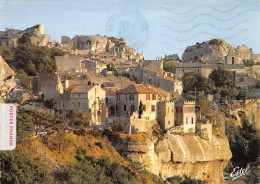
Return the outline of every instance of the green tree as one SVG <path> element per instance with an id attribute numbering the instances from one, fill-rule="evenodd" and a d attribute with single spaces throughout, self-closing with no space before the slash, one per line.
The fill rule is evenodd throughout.
<path id="1" fill-rule="evenodd" d="M 18 150 L 14 150 L 16 151 L 12 151 L 6 152 L 7 151 L 0 152 L 1 164 L 1 171 L 2 173 L 1 180 L 4 184 L 25 183 L 51 183 L 55 180 L 51 174 L 43 163 L 38 159 L 34 159 L 31 157 L 26 155 L 20 151 Z"/>
<path id="2" fill-rule="evenodd" d="M 78 127 L 85 127 L 89 125 L 91 121 L 91 117 L 90 113 L 84 111 L 78 110 L 80 111 L 75 111 L 70 113 L 69 115 L 70 125 Z"/>
<path id="3" fill-rule="evenodd" d="M 122 122 L 120 122 L 118 123 L 112 127 L 112 129 L 114 132 L 118 132 L 125 133 L 127 132 L 127 128 L 125 124 Z"/>
<path id="4" fill-rule="evenodd" d="M 31 39 L 29 35 L 29 34 L 26 33 L 22 35 L 22 36 L 18 41 L 19 44 L 24 44 L 31 45 L 32 43 L 31 44 Z"/>
<path id="5" fill-rule="evenodd" d="M 242 60 L 244 65 L 247 67 L 252 67 L 255 63 L 254 59 L 244 59 Z"/>
<path id="6" fill-rule="evenodd" d="M 228 138 L 230 146 L 231 151 L 233 156 L 231 160 L 233 163 L 233 165 L 241 165 L 243 166 L 249 163 L 253 163 L 256 161 L 259 154 L 260 146 L 259 148 L 260 135 L 260 131 L 256 129 L 255 125 L 254 123 L 250 123 L 248 119 L 243 117 L 242 122 L 242 128 L 229 121 L 227 122 L 226 123 L 226 128 L 225 132 Z"/>
<path id="7" fill-rule="evenodd" d="M 209 77 L 214 83 L 216 87 L 231 87 L 229 88 L 235 87 L 235 85 L 233 81 L 232 73 L 227 70 L 223 67 L 218 67 L 218 68 L 213 70 L 210 74 Z"/>
<path id="8" fill-rule="evenodd" d="M 139 112 L 138 110 L 139 116 L 140 119 L 143 113 L 143 105 L 141 100 L 139 106 Z"/>
<path id="9" fill-rule="evenodd" d="M 184 87 L 184 92 L 187 93 L 191 91 L 194 91 L 196 87 L 197 92 L 198 91 L 208 91 L 208 85 L 209 87 L 208 81 L 201 73 L 189 72 L 186 73 L 185 72 L 182 78 Z"/>

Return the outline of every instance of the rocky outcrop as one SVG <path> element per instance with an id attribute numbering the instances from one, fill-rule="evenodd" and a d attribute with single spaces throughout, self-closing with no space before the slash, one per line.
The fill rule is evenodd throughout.
<path id="1" fill-rule="evenodd" d="M 182 56 L 182 62 L 198 62 L 219 63 L 223 63 L 225 59 L 225 56 L 229 55 L 228 54 L 230 49 L 234 50 L 235 51 L 235 55 L 241 59 L 250 59 L 254 57 L 253 54 L 252 50 L 248 48 L 249 47 L 243 45 L 236 48 L 232 47 L 232 45 L 228 43 L 226 43 L 226 41 L 222 39 L 213 39 L 208 41 L 200 43 L 196 43 L 195 45 L 189 46 L 187 47 Z"/>
<path id="2" fill-rule="evenodd" d="M 171 55 L 165 55 L 164 60 L 167 61 L 181 61 L 178 55 L 177 54 L 173 54 Z"/>
<path id="3" fill-rule="evenodd" d="M 185 136 L 169 134 L 159 141 L 154 137 L 144 142 L 124 142 L 118 143 L 117 148 L 121 152 L 127 157 L 133 161 L 142 163 L 149 172 L 159 176 L 163 179 L 177 175 L 181 176 L 186 175 L 192 178 L 206 180 L 209 184 L 224 183 L 223 171 L 228 161 L 232 156 L 227 138 L 221 137 L 217 137 L 213 135 L 213 139 L 210 141 L 202 139 L 197 136 L 191 136 L 185 135 Z"/>
<path id="4" fill-rule="evenodd" d="M 16 87 L 15 80 L 14 82 L 14 77 L 15 73 L 14 72 L 4 60 L 0 54 L 0 103 L 4 102 L 4 98 L 5 99 L 7 94 L 14 88 Z"/>
<path id="5" fill-rule="evenodd" d="M 24 30 L 17 30 L 9 28 L 6 28 L 5 31 L 1 31 L 0 34 L 0 41 L 1 45 L 5 45 L 9 46 L 14 47 L 17 45 L 17 41 L 21 38 L 23 34 L 27 34 L 30 36 L 32 43 L 38 45 L 42 46 L 46 46 L 49 42 L 50 40 L 50 36 L 48 35 L 43 34 L 44 32 L 44 26 L 43 24 L 39 24 L 32 27 L 28 28 Z"/>
<path id="6" fill-rule="evenodd" d="M 124 41 L 116 38 L 111 38 L 104 37 L 97 35 L 87 35 L 89 36 L 81 35 L 76 35 L 76 36 L 72 38 L 72 39 L 66 36 L 62 36 L 61 39 L 61 43 L 60 47 L 61 49 L 74 50 L 87 50 L 91 52 L 119 52 L 130 53 L 134 55 L 136 55 L 136 51 L 132 48 L 127 45 Z"/>
<path id="7" fill-rule="evenodd" d="M 250 99 L 243 102 L 241 102 L 235 101 L 232 105 L 230 109 L 229 107 L 229 112 L 233 117 L 238 125 L 242 126 L 242 121 L 243 117 L 248 117 L 250 123 L 255 123 L 257 128 L 260 129 L 260 100 L 259 100 Z"/>

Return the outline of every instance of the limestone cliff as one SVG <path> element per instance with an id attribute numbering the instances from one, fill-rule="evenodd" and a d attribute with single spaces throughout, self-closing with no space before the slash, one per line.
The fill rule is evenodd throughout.
<path id="1" fill-rule="evenodd" d="M 195 45 L 189 46 L 187 47 L 182 56 L 182 62 L 197 62 L 199 61 L 213 63 L 220 63 L 224 62 L 225 56 L 227 56 L 230 50 L 230 49 L 235 52 L 233 53 L 241 59 L 249 59 L 253 58 L 254 59 L 256 58 L 253 53 L 251 49 L 250 49 L 246 46 L 243 45 L 236 48 L 232 47 L 232 45 L 228 43 L 226 43 L 226 41 L 222 39 L 213 39 L 208 41 L 200 43 L 196 43 Z"/>
<path id="2" fill-rule="evenodd" d="M 159 141 L 154 137 L 142 142 L 140 141 L 135 142 L 133 141 L 124 142 L 122 141 L 117 143 L 116 148 L 124 155 L 133 161 L 142 163 L 148 171 L 165 179 L 172 176 L 179 175 L 186 175 L 192 178 L 206 180 L 209 184 L 224 183 L 223 171 L 228 161 L 232 156 L 227 138 L 221 137 L 217 137 L 213 135 L 213 139 L 210 141 L 202 139 L 199 136 L 185 135 L 186 136 L 169 134 Z"/>
<path id="3" fill-rule="evenodd" d="M 6 97 L 6 96 L 16 85 L 14 81 L 13 77 L 15 74 L 14 72 L 4 60 L 0 54 L 0 103 L 2 103 Z"/>

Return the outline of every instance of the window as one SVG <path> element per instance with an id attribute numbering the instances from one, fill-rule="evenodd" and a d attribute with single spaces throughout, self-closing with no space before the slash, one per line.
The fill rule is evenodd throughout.
<path id="1" fill-rule="evenodd" d="M 198 71 L 199 72 L 200 72 L 199 68 Z"/>
<path id="2" fill-rule="evenodd" d="M 185 72 L 183 68 L 183 74 Z"/>
<path id="3" fill-rule="evenodd" d="M 135 111 L 135 106 L 133 105 L 131 105 L 131 113 Z"/>
<path id="4" fill-rule="evenodd" d="M 168 114 L 170 111 L 168 106 L 168 108 Z"/>
<path id="5" fill-rule="evenodd" d="M 83 103 L 83 106 L 85 106 L 85 103 Z"/>
<path id="6" fill-rule="evenodd" d="M 146 105 L 143 105 L 142 110 L 145 111 L 146 111 Z"/>
<path id="7" fill-rule="evenodd" d="M 154 101 L 155 99 L 156 101 L 156 95 L 154 94 L 152 96 Z"/>
<path id="8" fill-rule="evenodd" d="M 75 102 L 73 102 L 73 107 L 75 107 Z"/>
<path id="9" fill-rule="evenodd" d="M 191 119 L 191 123 L 193 124 L 193 116 Z"/>
<path id="10" fill-rule="evenodd" d="M 170 121 L 168 121 L 168 125 L 170 125 Z"/>
<path id="11" fill-rule="evenodd" d="M 125 99 L 127 102 L 127 94 L 125 94 Z"/>
<path id="12" fill-rule="evenodd" d="M 186 124 L 188 124 L 188 118 L 186 118 Z"/>
<path id="13" fill-rule="evenodd" d="M 146 100 L 150 100 L 150 94 L 147 94 L 146 96 Z"/>
<path id="14" fill-rule="evenodd" d="M 124 111 L 126 111 L 126 105 L 124 105 Z"/>
<path id="15" fill-rule="evenodd" d="M 173 108 L 174 109 L 172 106 L 171 112 L 173 112 Z"/>
<path id="16" fill-rule="evenodd" d="M 108 97 L 106 97 L 106 102 L 108 102 Z"/>
<path id="17" fill-rule="evenodd" d="M 155 112 L 155 105 L 151 105 L 151 111 L 154 112 Z"/>
<path id="18" fill-rule="evenodd" d="M 78 107 L 80 107 L 80 102 L 78 102 Z"/>
<path id="19" fill-rule="evenodd" d="M 182 108 L 180 107 L 176 107 L 176 113 L 182 113 Z"/>
<path id="20" fill-rule="evenodd" d="M 131 102 L 131 95 L 129 93 L 129 99 Z"/>
<path id="21" fill-rule="evenodd" d="M 242 77 L 240 77 L 239 80 L 239 82 L 244 82 L 244 78 Z"/>
<path id="22" fill-rule="evenodd" d="M 234 64 L 234 57 L 232 57 L 232 64 Z"/>

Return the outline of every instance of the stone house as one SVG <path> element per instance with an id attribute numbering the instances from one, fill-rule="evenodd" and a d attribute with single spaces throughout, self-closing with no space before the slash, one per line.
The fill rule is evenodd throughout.
<path id="1" fill-rule="evenodd" d="M 235 53 L 235 49 L 232 47 L 231 47 L 227 55 L 226 57 L 225 55 L 225 64 L 241 64 L 241 58 Z"/>
<path id="2" fill-rule="evenodd" d="M 91 119 L 92 123 L 97 124 L 99 124 L 103 122 L 106 122 L 107 115 L 107 111 L 105 103 L 106 93 L 99 85 L 72 85 L 74 86 L 70 86 L 69 91 L 65 94 L 60 94 L 57 100 L 56 107 L 56 109 L 61 111 L 64 113 L 71 111 L 75 111 L 80 110 L 88 112 L 91 114 Z"/>
<path id="3" fill-rule="evenodd" d="M 55 56 L 55 59 L 57 68 L 57 72 L 60 73 L 65 74 L 69 72 L 73 73 L 80 72 L 81 72 L 81 60 L 82 60 L 81 56 L 75 56 L 65 55 L 63 56 Z"/>
<path id="4" fill-rule="evenodd" d="M 116 96 L 116 90 L 112 89 L 105 89 L 106 93 L 106 101 L 105 99 L 107 110 L 108 108 L 108 117 L 112 117 L 117 115 L 116 112 L 117 97 Z"/>
<path id="5" fill-rule="evenodd" d="M 235 72 L 234 75 L 234 79 L 236 87 L 240 89 L 248 89 L 248 84 L 249 80 L 248 73 L 239 73 Z"/>
<path id="6" fill-rule="evenodd" d="M 117 115 L 121 116 L 125 116 L 130 115 L 134 112 L 138 112 L 140 107 L 140 104 L 142 104 L 142 108 L 143 112 L 142 117 L 143 118 L 147 120 L 156 120 L 157 118 L 157 106 L 158 94 L 147 87 L 140 84 L 132 84 L 127 87 L 117 91 L 116 93 L 117 99 L 117 105 L 116 107 Z"/>
<path id="7" fill-rule="evenodd" d="M 158 122 L 163 129 L 167 129 L 172 127 L 175 126 L 175 105 L 174 101 L 161 101 L 159 102 L 158 103 Z"/>
<path id="8" fill-rule="evenodd" d="M 185 74 L 183 73 L 192 72 L 197 73 L 201 73 L 204 77 L 208 78 L 209 75 L 214 68 L 214 67 L 218 67 L 215 65 L 204 63 L 180 63 L 182 64 L 177 64 L 175 67 L 175 74 L 181 77 Z"/>
<path id="9" fill-rule="evenodd" d="M 175 126 L 183 125 L 184 131 L 185 133 L 190 132 L 190 131 L 195 132 L 196 122 L 195 105 L 195 101 L 192 101 L 180 100 L 175 102 Z"/>
<path id="10" fill-rule="evenodd" d="M 169 101 L 171 98 L 171 93 L 167 91 L 160 88 L 159 88 L 152 86 L 149 85 L 148 88 L 152 91 L 158 94 L 158 101 Z"/>
<path id="11" fill-rule="evenodd" d="M 98 74 L 102 72 L 103 70 L 107 68 L 106 64 L 98 61 L 91 61 L 85 60 L 81 62 L 81 68 L 83 73 L 87 73 Z"/>
<path id="12" fill-rule="evenodd" d="M 172 95 L 172 97 L 179 97 L 177 96 L 182 95 L 183 89 L 183 85 L 181 80 L 177 80 L 174 76 L 174 78 L 166 77 L 165 75 L 163 76 L 158 76 L 154 77 L 149 80 L 149 84 L 153 85 L 154 86 L 165 90 L 171 93 Z"/>
<path id="13" fill-rule="evenodd" d="M 64 89 L 59 76 L 57 73 L 51 73 L 47 74 L 39 74 L 37 78 L 38 82 L 38 94 L 42 96 L 40 97 L 44 100 L 46 100 L 57 99 L 57 98 L 59 94 L 64 92 Z"/>

